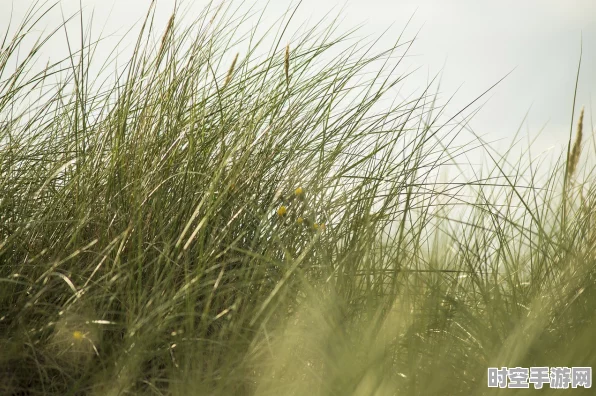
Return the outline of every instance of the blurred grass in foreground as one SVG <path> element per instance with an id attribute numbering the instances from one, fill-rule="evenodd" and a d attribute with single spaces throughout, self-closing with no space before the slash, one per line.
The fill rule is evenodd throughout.
<path id="1" fill-rule="evenodd" d="M 335 32 L 335 22 L 327 20 L 285 45 L 285 19 L 262 36 L 235 37 L 236 26 L 256 21 L 228 6 L 208 9 L 185 29 L 174 14 L 164 33 L 156 41 L 151 7 L 129 62 L 122 66 L 92 57 L 98 43 L 84 34 L 68 40 L 71 57 L 33 72 L 45 39 L 61 32 L 62 26 L 24 48 L 46 11 L 36 7 L 18 29 L 0 43 L 0 393 L 19 395 L 143 394 L 164 395 L 419 395 L 490 394 L 485 377 L 488 366 L 596 366 L 595 230 L 592 224 L 596 202 L 592 171 L 580 164 L 581 142 L 593 137 L 584 121 L 584 138 L 571 136 L 568 152 L 544 172 L 545 164 L 497 154 L 481 141 L 455 146 L 464 125 L 438 124 L 442 111 L 430 86 L 419 96 L 396 102 L 393 91 L 406 76 L 396 70 L 412 42 L 401 39 L 385 52 Z M 444 180 L 445 173 L 473 148 L 484 150 L 489 169 L 468 180 Z M 101 82 L 88 72 L 92 62 L 117 70 L 113 78 Z M 273 38 L 274 45 L 261 57 L 262 43 Z M 231 46 L 246 44 L 246 53 L 230 53 Z"/>

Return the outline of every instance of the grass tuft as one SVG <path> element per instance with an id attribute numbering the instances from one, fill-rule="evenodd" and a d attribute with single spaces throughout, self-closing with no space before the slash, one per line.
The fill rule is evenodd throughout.
<path id="1" fill-rule="evenodd" d="M 409 74 L 400 68 L 414 41 L 400 37 L 393 47 L 379 50 L 375 44 L 358 39 L 354 32 L 338 33 L 335 20 L 326 19 L 287 40 L 287 18 L 271 27 L 258 26 L 240 34 L 255 18 L 225 1 L 188 22 L 176 10 L 160 39 L 155 37 L 153 2 L 128 58 L 97 59 L 102 40 L 93 41 L 81 27 L 81 40 L 64 40 L 70 56 L 40 65 L 38 57 L 47 42 L 76 18 L 29 42 L 50 10 L 33 9 L 0 46 L 0 385 L 1 395 L 230 395 L 471 395 L 487 394 L 487 367 L 596 366 L 596 236 L 593 225 L 596 197 L 593 169 L 586 166 L 580 177 L 583 109 L 573 149 L 547 167 L 541 158 L 510 158 L 513 148 L 502 154 L 480 139 L 462 140 L 470 115 L 461 123 L 447 122 L 433 81 L 420 93 L 403 98 L 396 93 Z M 465 157 L 480 150 L 488 162 L 482 167 L 465 165 Z M 572 177 L 582 199 L 566 190 Z M 288 40 L 283 58 L 280 42 Z"/>

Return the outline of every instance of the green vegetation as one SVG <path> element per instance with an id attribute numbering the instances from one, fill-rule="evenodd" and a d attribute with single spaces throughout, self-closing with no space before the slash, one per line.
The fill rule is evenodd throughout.
<path id="1" fill-rule="evenodd" d="M 429 85 L 419 96 L 398 102 L 394 92 L 405 77 L 398 67 L 412 42 L 402 38 L 390 49 L 380 52 L 356 39 L 353 33 L 338 34 L 333 20 L 289 40 L 285 20 L 261 35 L 237 36 L 236 31 L 248 21 L 261 27 L 260 15 L 237 14 L 232 6 L 208 9 L 191 25 L 174 18 L 156 41 L 151 7 L 127 64 L 116 64 L 93 56 L 98 44 L 81 31 L 80 37 L 67 39 L 71 56 L 35 71 L 46 38 L 63 32 L 61 27 L 28 44 L 45 13 L 34 10 L 15 32 L 0 42 L 0 395 L 472 395 L 489 394 L 486 373 L 489 366 L 596 366 L 596 231 L 593 224 L 596 196 L 592 171 L 582 162 L 591 133 L 574 120 L 567 153 L 551 164 L 498 154 L 480 139 L 456 147 L 463 125 L 441 120 L 443 111 Z M 485 151 L 486 167 L 466 167 L 474 177 L 447 180 L 448 172 L 462 173 L 463 154 L 475 148 Z"/>

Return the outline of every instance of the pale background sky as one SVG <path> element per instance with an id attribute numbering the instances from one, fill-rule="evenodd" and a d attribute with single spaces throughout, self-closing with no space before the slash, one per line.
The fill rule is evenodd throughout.
<path id="1" fill-rule="evenodd" d="M 393 43 L 409 19 L 414 15 L 405 36 L 409 40 L 421 29 L 416 42 L 410 52 L 407 69 L 421 68 L 409 80 L 423 89 L 429 75 L 434 75 L 444 68 L 441 90 L 445 98 L 459 90 L 449 107 L 451 115 L 462 108 L 510 71 L 516 68 L 487 98 L 487 103 L 471 123 L 471 127 L 489 140 L 501 139 L 507 147 L 526 113 L 531 110 L 522 130 L 534 135 L 544 127 L 544 131 L 537 145 L 539 151 L 555 146 L 560 147 L 568 138 L 576 73 L 580 52 L 580 39 L 583 35 L 583 55 L 577 109 L 583 104 L 587 107 L 586 125 L 594 124 L 590 115 L 590 100 L 596 103 L 596 0 L 387 0 L 303 0 L 295 18 L 297 24 L 308 20 L 315 21 L 329 11 L 343 9 L 341 26 L 346 30 L 356 25 L 363 25 L 359 35 L 377 35 L 390 28 L 379 45 L 387 47 Z M 98 29 L 105 24 L 105 33 L 121 32 L 144 17 L 151 0 L 81 0 L 86 21 L 94 11 L 94 26 Z M 12 7 L 13 21 L 20 21 L 26 9 L 33 4 L 33 0 L 0 0 L 0 33 L 6 31 Z M 265 24 L 270 24 L 296 2 L 273 0 L 268 5 Z M 158 24 L 165 25 L 174 4 L 174 0 L 157 0 Z M 79 9 L 79 0 L 60 0 L 64 15 L 70 15 Z M 201 0 L 188 1 L 191 12 L 198 13 L 209 2 Z M 47 20 L 50 27 L 62 22 L 60 10 L 56 9 Z M 256 3 L 258 8 L 266 5 L 265 1 L 245 1 L 249 5 Z M 51 43 L 58 48 L 65 45 L 63 41 Z"/>

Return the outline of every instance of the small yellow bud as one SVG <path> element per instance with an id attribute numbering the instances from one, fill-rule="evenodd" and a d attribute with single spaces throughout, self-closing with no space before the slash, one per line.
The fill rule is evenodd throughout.
<path id="1" fill-rule="evenodd" d="M 287 207 L 282 205 L 277 211 L 278 216 L 281 217 L 285 216 L 287 212 Z"/>
<path id="2" fill-rule="evenodd" d="M 318 223 L 314 223 L 313 225 L 313 229 L 317 230 L 319 229 L 319 225 Z"/>
<path id="3" fill-rule="evenodd" d="M 295 191 L 295 195 L 299 197 L 303 195 L 304 193 L 304 191 L 302 187 L 298 187 Z"/>
<path id="4" fill-rule="evenodd" d="M 72 334 L 72 336 L 74 339 L 78 341 L 83 339 L 84 338 L 84 334 L 80 331 L 74 331 Z"/>
<path id="5" fill-rule="evenodd" d="M 302 224 L 304 220 L 302 217 L 298 217 L 296 221 L 298 224 Z"/>

